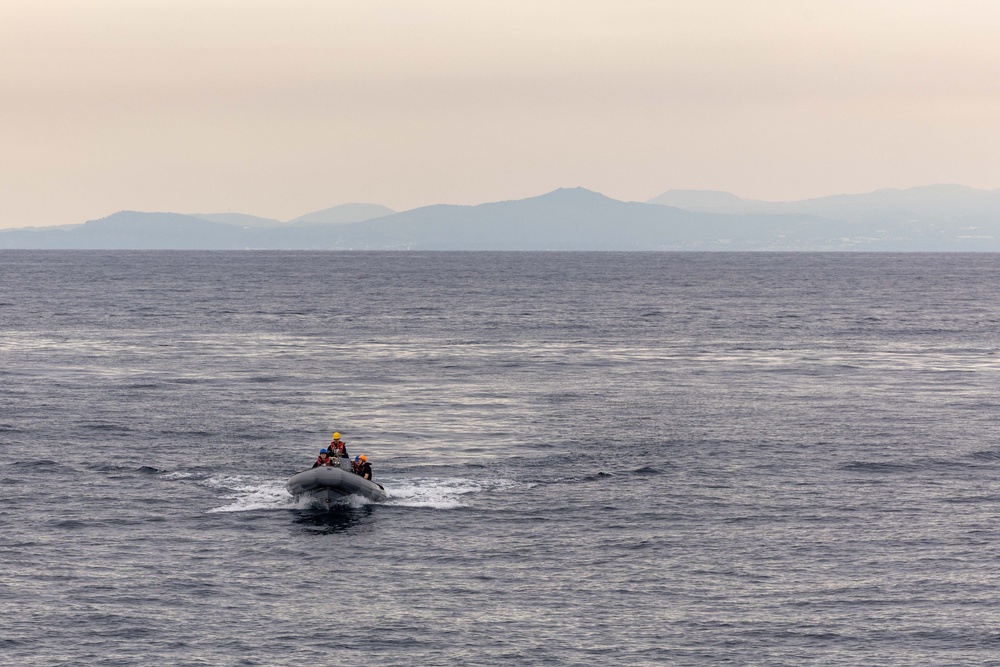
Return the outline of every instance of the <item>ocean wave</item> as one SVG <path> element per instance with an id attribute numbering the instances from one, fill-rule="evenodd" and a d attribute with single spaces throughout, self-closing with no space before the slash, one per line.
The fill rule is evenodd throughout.
<path id="1" fill-rule="evenodd" d="M 179 471 L 175 471 L 171 472 L 164 472 L 159 475 L 160 479 L 167 480 L 173 480 L 190 479 L 195 477 L 194 473 Z"/>
<path id="2" fill-rule="evenodd" d="M 144 465 L 139 466 L 110 464 L 95 464 L 86 465 L 89 470 L 100 473 L 106 473 L 115 478 L 120 478 L 124 475 L 136 473 L 146 475 L 159 475 L 165 471 L 152 466 Z"/>
<path id="3" fill-rule="evenodd" d="M 283 480 L 264 480 L 254 479 L 243 476 L 214 476 L 202 481 L 203 485 L 215 488 L 221 491 L 223 497 L 232 500 L 230 504 L 209 509 L 207 513 L 256 511 L 257 510 L 284 510 L 309 507 L 307 503 L 300 508 L 295 499 L 285 488 Z"/>
<path id="4" fill-rule="evenodd" d="M 16 461 L 8 465 L 17 467 L 34 468 L 50 468 L 59 467 L 64 465 L 56 461 L 49 459 L 41 459 L 35 460 Z"/>
<path id="5" fill-rule="evenodd" d="M 879 462 L 853 461 L 840 466 L 842 470 L 867 473 L 895 473 L 912 471 L 917 469 L 916 465 L 901 463 Z"/>
<path id="6" fill-rule="evenodd" d="M 465 478 L 412 478 L 407 480 L 387 484 L 386 489 L 389 497 L 388 504 L 406 507 L 418 507 L 438 509 L 455 509 L 469 506 L 474 495 L 487 492 L 509 490 L 518 486 L 517 482 L 503 478 L 495 478 L 480 480 Z"/>
<path id="7" fill-rule="evenodd" d="M 480 492 L 484 489 L 483 483 L 474 480 L 462 478 L 417 478 L 394 484 L 387 488 L 390 504 L 408 507 L 424 507 L 438 509 L 452 509 L 467 506 L 467 502 L 463 501 L 463 497 Z"/>

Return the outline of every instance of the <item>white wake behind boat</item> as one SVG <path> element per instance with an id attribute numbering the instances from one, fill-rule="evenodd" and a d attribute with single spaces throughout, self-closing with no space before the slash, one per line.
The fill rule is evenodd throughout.
<path id="1" fill-rule="evenodd" d="M 328 506 L 338 499 L 351 495 L 359 495 L 375 501 L 385 500 L 388 496 L 381 485 L 357 475 L 351 470 L 349 461 L 343 457 L 333 466 L 320 466 L 299 473 L 290 478 L 286 484 L 287 490 L 296 497 L 307 495 Z"/>

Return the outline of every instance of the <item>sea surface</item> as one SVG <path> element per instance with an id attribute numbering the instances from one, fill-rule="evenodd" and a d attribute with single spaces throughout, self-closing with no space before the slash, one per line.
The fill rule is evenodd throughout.
<path id="1" fill-rule="evenodd" d="M 378 253 L 0 251 L 0 665 L 407 665 L 1000 665 L 1000 256 L 988 254 Z M 353 455 L 366 453 L 391 498 L 378 504 L 353 498 L 327 512 L 285 492 L 284 481 L 311 464 L 336 429 Z"/>

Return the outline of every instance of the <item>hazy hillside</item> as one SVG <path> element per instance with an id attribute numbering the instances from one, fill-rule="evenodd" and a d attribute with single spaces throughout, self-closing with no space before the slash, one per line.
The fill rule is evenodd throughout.
<path id="1" fill-rule="evenodd" d="M 342 214 L 341 223 L 300 221 L 297 225 L 237 214 L 195 216 L 170 213 L 121 212 L 74 227 L 25 229 L 0 232 L 0 248 L 139 249 L 463 250 L 633 250 L 828 251 L 861 250 L 892 251 L 1000 251 L 1000 204 L 995 193 L 947 185 L 782 203 L 752 202 L 721 192 L 670 191 L 654 201 L 682 203 L 691 210 L 659 203 L 622 202 L 585 189 L 562 189 L 536 197 L 470 206 L 434 205 L 352 223 L 344 220 L 362 209 L 347 208 L 324 219 L 332 221 Z"/>
<path id="2" fill-rule="evenodd" d="M 190 214 L 194 217 L 215 222 L 219 222 L 244 227 L 258 228 L 277 227 L 285 224 L 281 221 L 276 219 L 266 218 L 246 214 L 229 212 L 227 213 L 205 214 Z"/>
<path id="3" fill-rule="evenodd" d="M 622 202 L 582 188 L 558 190 L 538 197 L 470 206 L 434 205 L 337 228 L 336 235 L 325 237 L 336 247 L 348 249 L 473 250 L 671 250 L 844 249 L 853 243 L 830 235 L 830 223 L 811 216 L 741 216 L 708 214 L 637 202 Z"/>
<path id="4" fill-rule="evenodd" d="M 789 202 L 772 202 L 742 199 L 730 193 L 715 191 L 670 190 L 651 200 L 650 203 L 679 207 L 694 211 L 739 214 L 760 213 L 809 214 L 846 222 L 877 222 L 884 221 L 901 222 L 927 220 L 956 221 L 960 219 L 979 220 L 1000 216 L 1000 190 L 980 190 L 958 185 L 934 185 L 904 189 L 884 189 L 869 193 L 837 195 Z"/>
<path id="5" fill-rule="evenodd" d="M 0 234 L 0 248 L 115 249 L 227 249 L 241 247 L 242 229 L 229 224 L 214 222 L 183 214 L 122 211 L 102 219 L 90 221 L 72 228 L 50 229 L 10 230 Z"/>
<path id="6" fill-rule="evenodd" d="M 382 205 L 366 203 L 350 203 L 336 206 L 326 209 L 309 213 L 288 222 L 293 225 L 320 224 L 339 224 L 360 222 L 393 214 L 395 211 Z"/>
<path id="7" fill-rule="evenodd" d="M 668 238 L 669 223 L 692 215 L 686 212 L 638 203 L 621 202 L 584 189 L 561 189 L 541 196 L 522 200 L 489 203 L 473 206 L 434 205 L 400 213 L 344 229 L 343 241 L 353 246 L 459 250 L 576 250 L 609 249 L 626 250 L 659 248 Z"/>

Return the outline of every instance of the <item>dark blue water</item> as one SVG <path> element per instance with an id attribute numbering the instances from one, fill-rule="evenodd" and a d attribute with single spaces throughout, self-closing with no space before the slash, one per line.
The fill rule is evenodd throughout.
<path id="1" fill-rule="evenodd" d="M 0 663 L 15 665 L 835 665 L 997 664 L 1000 653 L 1000 425 L 1000 258 L 995 255 L 188 253 L 0 252 Z M 366 453 L 392 498 L 376 505 L 356 499 L 325 513 L 287 495 L 282 483 L 311 463 L 334 429 L 342 433 L 352 454 Z"/>

